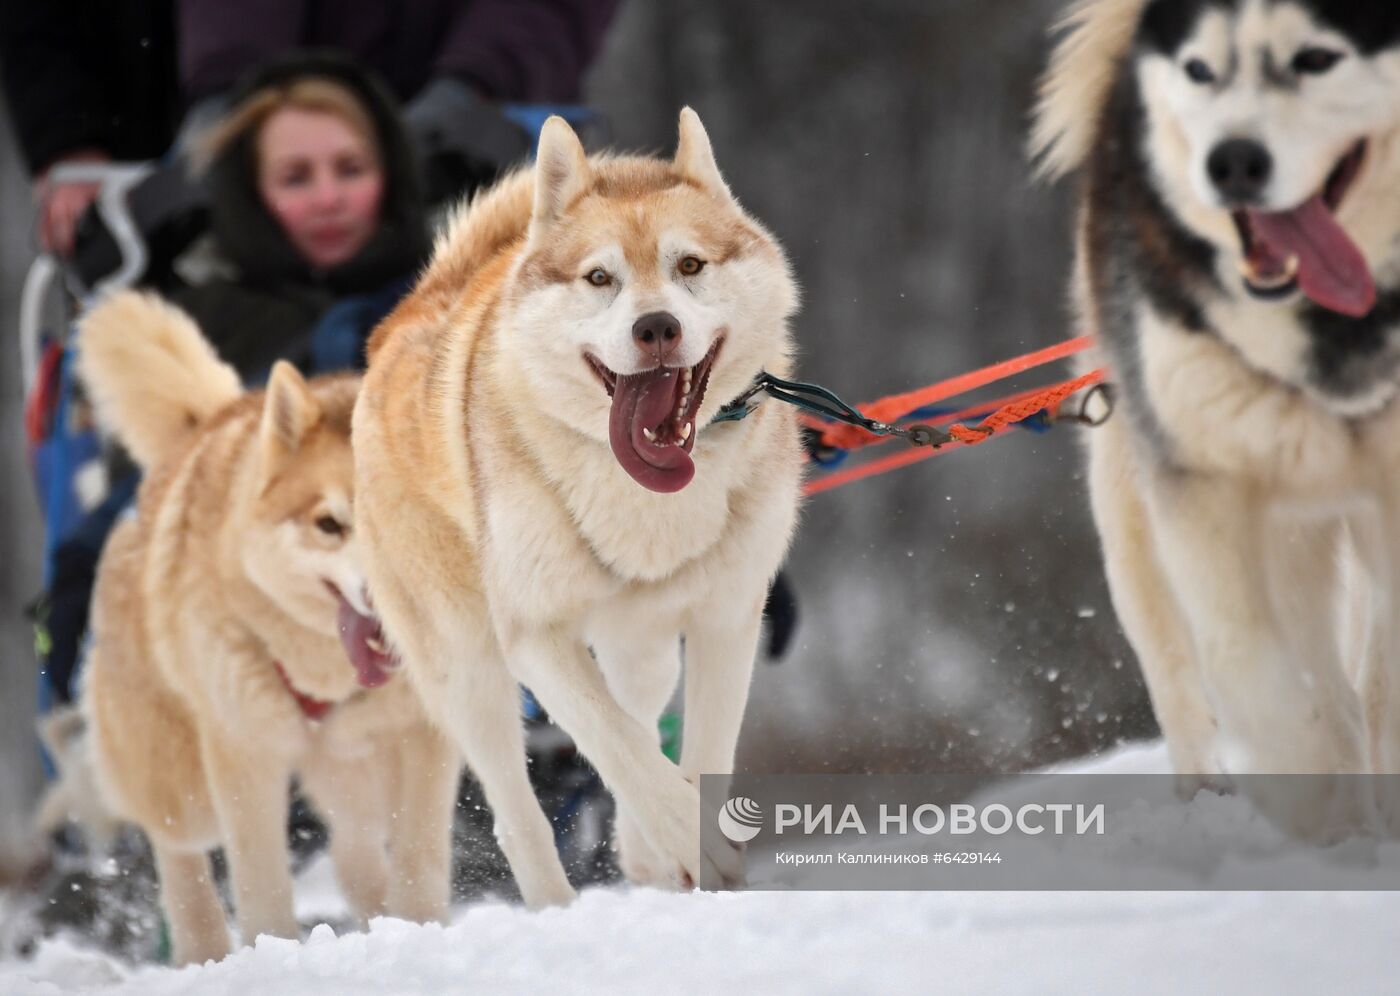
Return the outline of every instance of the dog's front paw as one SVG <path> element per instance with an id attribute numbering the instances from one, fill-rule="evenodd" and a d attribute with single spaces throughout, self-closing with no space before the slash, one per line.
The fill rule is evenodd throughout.
<path id="1" fill-rule="evenodd" d="M 1380 836 L 1393 840 L 1400 840 L 1400 774 L 1387 774 L 1370 775 L 1366 780 L 1372 785 L 1376 816 L 1378 821 L 1377 831 Z"/>
<path id="2" fill-rule="evenodd" d="M 1241 778 L 1245 793 L 1262 813 L 1283 832 L 1296 839 L 1324 846 L 1332 845 L 1354 836 L 1366 834 L 1371 828 L 1372 801 L 1371 778 L 1352 774 L 1312 774 L 1308 775 L 1249 775 Z"/>
<path id="3" fill-rule="evenodd" d="M 639 867 L 637 872 L 657 877 L 662 874 L 670 887 L 688 890 L 700 885 L 736 888 L 744 883 L 743 850 L 718 835 L 701 835 L 700 830 L 700 798 L 695 786 L 675 772 L 636 811 L 637 822 L 651 847 L 659 867 L 651 866 L 645 871 Z"/>
<path id="4" fill-rule="evenodd" d="M 620 804 L 617 815 L 614 845 L 618 855 L 620 869 L 627 881 L 635 885 L 666 889 L 676 887 L 677 882 L 674 868 L 666 858 L 660 855 L 643 833 L 637 822 Z"/>
<path id="5" fill-rule="evenodd" d="M 1198 773 L 1178 773 L 1175 777 L 1175 793 L 1182 802 L 1189 802 L 1202 792 L 1217 795 L 1233 795 L 1235 790 L 1235 785 L 1228 775 L 1221 773 Z"/>
<path id="6" fill-rule="evenodd" d="M 743 888 L 745 884 L 745 862 L 746 844 L 734 843 L 715 835 L 705 835 L 712 846 L 702 854 L 702 861 L 705 865 L 701 882 L 708 887 L 724 890 L 735 890 Z"/>

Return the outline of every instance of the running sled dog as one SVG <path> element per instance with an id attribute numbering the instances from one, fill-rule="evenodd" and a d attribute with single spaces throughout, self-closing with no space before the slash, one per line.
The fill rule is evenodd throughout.
<path id="1" fill-rule="evenodd" d="M 483 786 L 502 845 L 526 902 L 533 907 L 568 902 L 574 895 L 527 777 L 516 682 L 524 683 L 593 763 L 618 800 L 617 840 L 623 870 L 632 881 L 662 885 L 740 879 L 740 855 L 732 848 L 700 850 L 698 775 L 731 772 L 758 640 L 765 593 L 794 528 L 803 459 L 796 418 L 778 405 L 759 406 L 745 421 L 712 422 L 721 406 L 744 393 L 761 371 L 788 372 L 792 348 L 787 324 L 798 299 L 785 257 L 772 237 L 737 204 L 721 177 L 700 119 L 685 109 L 675 158 L 587 158 L 575 134 L 557 117 L 542 130 L 535 168 L 507 179 L 461 212 L 441 242 L 420 285 L 376 331 L 364 390 L 355 410 L 356 520 L 373 597 L 392 645 L 437 722 L 449 731 Z M 684 746 L 679 768 L 661 754 L 656 722 L 678 683 L 684 636 Z"/>
<path id="2" fill-rule="evenodd" d="M 102 422 L 112 428 L 145 470 L 136 514 L 121 521 L 103 552 L 94 596 L 93 641 L 82 697 L 92 733 L 98 781 L 113 811 L 140 826 L 151 840 L 177 963 L 223 957 L 231 943 L 205 851 L 220 844 L 226 849 L 238 924 L 245 944 L 260 934 L 297 937 L 286 839 L 289 784 L 293 772 L 330 825 L 334 869 L 356 915 L 388 914 L 420 920 L 445 918 L 449 884 L 449 840 L 459 765 L 456 753 L 429 723 L 408 683 L 393 674 L 366 602 L 352 515 L 351 414 L 359 379 L 348 375 L 304 381 L 291 365 L 278 363 L 264 392 L 243 394 L 235 371 L 221 363 L 186 314 L 154 297 L 124 291 L 98 305 L 80 324 L 80 371 Z"/>
<path id="3" fill-rule="evenodd" d="M 1400 4 L 1315 0 L 1092 0 L 1074 8 L 1044 86 L 1033 145 L 1049 175 L 1082 173 L 1074 298 L 1083 327 L 1094 329 L 1120 394 L 1121 415 L 1090 438 L 1091 493 L 1116 609 L 1141 661 L 1182 787 L 1257 773 L 1400 773 L 1400 221 Z M 1400 800 L 1390 779 L 1309 779 L 1307 789 L 1270 779 L 1236 778 L 1281 823 L 1300 834 L 1330 838 L 1368 825 L 1400 830 Z"/>

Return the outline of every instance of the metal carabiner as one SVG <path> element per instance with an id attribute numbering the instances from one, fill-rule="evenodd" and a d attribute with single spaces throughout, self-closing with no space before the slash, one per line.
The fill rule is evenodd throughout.
<path id="1" fill-rule="evenodd" d="M 1080 400 L 1077 411 L 1067 414 L 1058 414 L 1048 420 L 1051 424 L 1068 423 L 1088 428 L 1097 428 L 1103 425 L 1113 416 L 1116 406 L 1116 398 L 1112 385 L 1105 383 L 1099 383 L 1090 388 Z M 1097 413 L 1091 413 L 1090 408 L 1101 403 L 1101 410 Z"/>
<path id="2" fill-rule="evenodd" d="M 912 445 L 919 447 L 931 447 L 935 449 L 948 444 L 952 441 L 952 437 L 945 431 L 929 424 L 918 423 L 899 429 L 894 429 L 893 433 L 903 437 Z"/>

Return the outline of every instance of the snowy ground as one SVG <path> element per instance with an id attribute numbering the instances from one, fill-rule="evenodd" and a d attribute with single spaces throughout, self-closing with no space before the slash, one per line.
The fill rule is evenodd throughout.
<path id="1" fill-rule="evenodd" d="M 0 962 L 0 994 L 106 993 L 337 996 L 483 992 L 716 993 L 852 993 L 914 989 L 984 993 L 1118 992 L 1371 993 L 1400 992 L 1394 945 L 1400 937 L 1400 897 L 1393 893 L 1255 893 L 1157 892 L 1123 893 L 751 893 L 678 895 L 624 888 L 588 890 L 572 908 L 533 914 L 505 903 L 487 902 L 460 909 L 448 928 L 380 919 L 363 935 L 317 927 L 303 943 L 264 938 L 221 963 L 186 969 L 127 968 L 65 940 L 49 941 L 29 962 Z M 336 919 L 342 912 L 320 864 L 299 881 L 301 912 Z M 1155 771 L 1164 764 L 1160 748 L 1126 750 L 1078 770 Z"/>

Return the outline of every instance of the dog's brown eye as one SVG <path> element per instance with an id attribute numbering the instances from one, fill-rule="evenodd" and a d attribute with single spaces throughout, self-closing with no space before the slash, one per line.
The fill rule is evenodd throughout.
<path id="1" fill-rule="evenodd" d="M 600 267 L 594 269 L 587 274 L 584 279 L 595 287 L 601 287 L 608 286 L 612 281 L 610 274 L 605 270 Z"/>
<path id="2" fill-rule="evenodd" d="M 694 256 L 686 256 L 680 262 L 678 268 L 681 274 L 687 276 L 693 276 L 699 274 L 706 264 L 704 261 Z"/>
<path id="3" fill-rule="evenodd" d="M 1304 48 L 1296 54 L 1292 61 L 1291 66 L 1294 73 L 1301 75 L 1321 75 L 1331 70 L 1342 58 L 1341 53 L 1321 48 Z"/>
<path id="4" fill-rule="evenodd" d="M 324 515 L 317 518 L 315 522 L 316 527 L 322 532 L 331 536 L 342 536 L 346 531 L 346 527 L 338 520 L 332 516 L 328 515 Z"/>
<path id="5" fill-rule="evenodd" d="M 1184 70 L 1189 79 L 1198 84 L 1210 84 L 1216 81 L 1216 75 L 1202 59 L 1190 59 L 1185 65 Z"/>

